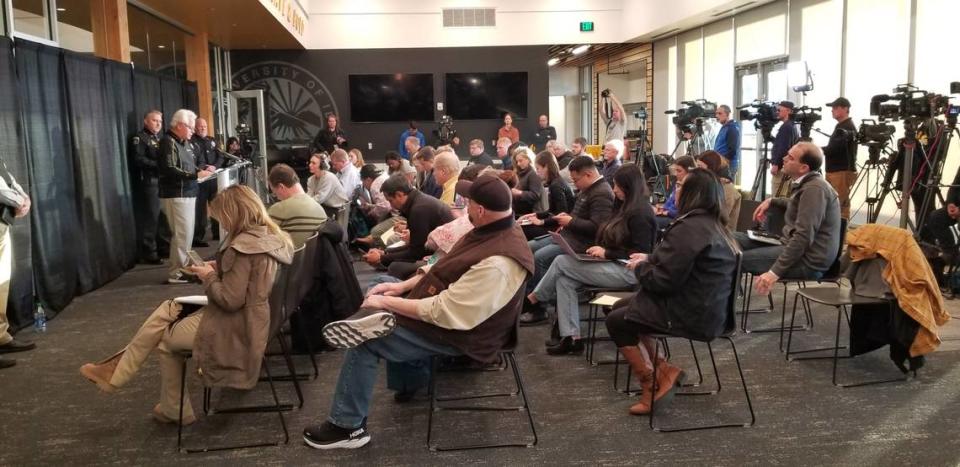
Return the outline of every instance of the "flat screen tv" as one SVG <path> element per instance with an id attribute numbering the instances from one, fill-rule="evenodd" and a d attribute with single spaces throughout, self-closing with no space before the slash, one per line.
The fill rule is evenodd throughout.
<path id="1" fill-rule="evenodd" d="M 448 114 L 455 119 L 500 119 L 505 112 L 509 112 L 516 117 L 523 118 L 527 117 L 527 88 L 528 76 L 526 72 L 492 72 L 490 73 L 447 73 L 445 79 L 445 95 Z"/>
<path id="2" fill-rule="evenodd" d="M 434 121 L 434 111 L 433 74 L 428 73 L 418 74 L 397 73 L 393 74 L 379 74 L 349 75 L 350 106 L 351 122 L 394 122 L 415 120 L 420 121 Z"/>

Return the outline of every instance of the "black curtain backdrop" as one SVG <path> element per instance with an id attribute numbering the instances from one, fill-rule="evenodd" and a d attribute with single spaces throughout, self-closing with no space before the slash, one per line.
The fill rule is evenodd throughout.
<path id="1" fill-rule="evenodd" d="M 163 112 L 163 106 L 160 76 L 151 71 L 136 69 L 133 74 L 134 88 L 134 104 L 137 121 L 134 130 L 139 130 L 142 126 L 142 121 L 146 112 L 153 110 L 157 110 Z M 165 122 L 168 116 L 164 114 Z"/>
<path id="2" fill-rule="evenodd" d="M 174 112 L 185 107 L 183 92 L 183 82 L 170 77 L 161 77 L 161 95 L 164 118 L 165 128 L 167 127 Z"/>
<path id="3" fill-rule="evenodd" d="M 196 82 L 188 81 L 183 81 L 183 108 L 189 109 L 197 113 L 199 112 L 198 88 Z M 208 124 L 213 125 L 209 121 Z"/>
<path id="4" fill-rule="evenodd" d="M 115 120 L 125 119 L 126 115 L 118 116 L 114 99 L 114 83 L 108 79 L 113 77 L 105 60 L 63 51 L 71 133 L 76 172 L 77 193 L 75 205 L 80 215 L 81 234 L 74 239 L 80 253 L 79 283 L 82 292 L 87 292 L 117 277 L 133 263 L 135 251 L 125 246 L 133 244 L 127 237 L 135 235 L 132 221 L 127 221 L 132 215 L 125 153 Z"/>
<path id="5" fill-rule="evenodd" d="M 17 181 L 26 191 L 31 192 L 31 181 L 28 175 L 29 165 L 25 149 L 21 124 L 20 108 L 21 104 L 18 99 L 16 71 L 11 40 L 5 37 L 0 37 L 0 156 Z M 33 211 L 32 215 L 16 220 L 11 229 L 11 245 L 13 256 L 10 290 L 6 312 L 11 325 L 15 329 L 22 323 L 32 323 L 33 297 L 33 273 L 31 257 L 31 223 L 37 212 Z"/>
<path id="6" fill-rule="evenodd" d="M 77 250 L 72 242 L 64 241 L 63 232 L 80 232 L 75 202 L 74 164 L 69 131 L 62 63 L 59 49 L 29 42 L 18 42 L 16 58 L 26 144 L 26 153 L 31 163 L 32 218 L 38 227 L 33 233 L 33 254 L 36 282 L 36 294 L 48 308 L 50 315 L 64 308 L 77 293 L 78 261 Z"/>

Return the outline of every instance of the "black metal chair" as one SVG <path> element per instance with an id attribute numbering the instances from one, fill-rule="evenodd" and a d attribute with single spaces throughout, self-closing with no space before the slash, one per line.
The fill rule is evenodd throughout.
<path id="1" fill-rule="evenodd" d="M 214 408 L 212 402 L 212 394 L 213 388 L 205 386 L 203 390 L 203 411 L 205 415 L 274 412 L 278 414 L 284 435 L 282 444 L 289 444 L 289 432 L 282 412 L 293 410 L 293 405 L 281 403 L 277 393 L 272 374 L 265 354 L 261 362 L 261 367 L 265 372 L 274 403 L 269 405 L 262 405 L 221 408 Z M 279 264 L 269 298 L 270 316 L 270 327 L 267 342 L 278 337 L 284 320 L 284 301 L 289 283 L 290 269 L 288 265 Z M 194 453 L 274 446 L 279 446 L 282 441 L 264 442 L 258 442 L 214 447 L 188 448 L 183 447 L 183 402 L 186 395 L 187 360 L 192 357 L 192 352 L 184 352 L 181 371 L 180 406 L 178 421 L 177 449 L 182 453 Z M 295 386 L 301 407 L 303 398 L 298 383 Z M 288 354 L 286 360 L 291 375 L 295 372 Z M 302 247 L 295 252 L 295 256 L 302 251 Z"/>
<path id="2" fill-rule="evenodd" d="M 526 392 L 516 360 L 514 351 L 518 340 L 518 328 L 515 324 L 508 342 L 500 352 L 500 357 L 504 364 L 502 369 L 511 369 L 516 387 L 513 391 L 450 397 L 439 397 L 437 389 L 439 357 L 432 358 L 432 377 L 430 383 L 430 409 L 428 420 L 427 446 L 432 451 L 451 451 L 505 447 L 534 447 L 538 441 L 535 425 Z M 474 412 L 525 412 L 527 417 L 533 440 L 496 443 L 476 443 L 441 446 L 433 443 L 433 434 L 434 414 L 443 411 Z M 508 406 L 456 405 L 442 405 L 441 402 L 455 402 L 508 397 L 513 398 L 518 396 L 522 399 L 522 405 Z"/>
<path id="3" fill-rule="evenodd" d="M 284 318 L 283 327 L 289 328 L 288 324 L 293 316 L 300 311 L 300 305 L 309 292 L 314 282 L 313 278 L 317 252 L 317 244 L 319 233 L 315 233 L 305 241 L 304 245 L 295 252 L 294 260 L 290 266 L 289 279 L 290 283 L 284 294 Z M 293 381 L 299 397 L 301 393 L 298 381 L 303 381 L 311 379 L 311 374 L 294 372 L 288 374 L 275 376 L 274 379 L 278 381 Z M 286 343 L 285 332 L 278 335 L 277 339 L 281 347 L 281 353 L 268 353 L 268 357 L 282 356 L 290 361 L 289 366 L 294 366 L 290 344 Z M 306 343 L 309 358 L 313 369 L 312 378 L 316 379 L 319 374 L 315 351 L 301 326 L 300 332 Z M 301 408 L 304 403 L 301 396 L 298 404 Z"/>
<path id="4" fill-rule="evenodd" d="M 655 422 L 656 416 L 656 402 L 652 401 L 649 423 L 650 428 L 657 432 L 675 432 L 699 430 L 732 427 L 748 427 L 754 425 L 756 418 L 736 347 L 732 338 L 737 328 L 736 309 L 737 287 L 740 278 L 741 254 L 736 255 L 736 266 L 732 279 L 731 292 L 727 304 L 727 316 L 724 331 L 718 338 L 727 340 L 730 344 L 736 363 L 750 415 L 750 422 L 724 423 L 708 425 L 701 425 L 667 428 L 657 426 Z M 693 339 L 687 336 L 676 336 L 668 334 L 655 334 L 649 336 L 656 339 L 655 354 L 659 353 L 661 342 L 666 342 L 666 339 L 676 337 L 686 338 L 692 342 L 696 341 L 705 343 L 710 356 L 717 385 L 715 390 L 692 392 L 677 392 L 681 396 L 710 395 L 719 393 L 722 389 L 721 382 L 712 347 L 712 339 Z M 656 392 L 657 369 L 654 364 L 653 375 L 654 382 L 653 391 Z"/>
<path id="5" fill-rule="evenodd" d="M 813 302 L 837 308 L 837 318 L 834 343 L 834 347 L 817 348 L 791 352 L 792 332 L 788 334 L 786 353 L 788 361 L 801 360 L 814 360 L 831 358 L 833 362 L 832 371 L 832 383 L 836 386 L 846 388 L 894 382 L 907 381 L 911 379 L 909 373 L 899 378 L 850 383 L 837 383 L 837 368 L 839 359 L 846 359 L 855 357 L 851 355 L 840 356 L 838 351 L 846 346 L 841 347 L 839 342 L 842 316 L 847 316 L 849 326 L 849 316 L 847 312 L 847 306 L 859 305 L 888 304 L 888 310 L 892 313 L 893 301 L 889 299 L 862 297 L 854 294 L 852 289 L 847 287 L 834 288 L 812 288 L 799 291 L 795 300 L 802 298 L 810 309 L 809 302 Z M 791 355 L 795 354 L 816 352 L 833 350 L 833 356 L 820 356 L 791 358 Z M 792 314 L 796 314 L 796 302 Z M 912 371 L 914 378 L 917 371 Z"/>

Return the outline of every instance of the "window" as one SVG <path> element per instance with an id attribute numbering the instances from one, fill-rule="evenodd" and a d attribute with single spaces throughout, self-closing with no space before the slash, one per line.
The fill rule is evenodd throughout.
<path id="1" fill-rule="evenodd" d="M 174 26 L 132 5 L 128 5 L 128 19 L 131 60 L 137 67 L 144 68 L 182 79 L 186 79 L 186 73 L 184 45 L 185 32 Z"/>
<path id="2" fill-rule="evenodd" d="M 56 0 L 56 24 L 57 40 L 61 48 L 83 53 L 94 53 L 94 39 L 92 30 L 90 0 Z"/>
<path id="3" fill-rule="evenodd" d="M 50 24 L 51 13 L 49 10 L 49 2 L 46 0 L 12 0 L 13 28 L 14 32 L 32 37 L 50 41 L 54 40 Z"/>

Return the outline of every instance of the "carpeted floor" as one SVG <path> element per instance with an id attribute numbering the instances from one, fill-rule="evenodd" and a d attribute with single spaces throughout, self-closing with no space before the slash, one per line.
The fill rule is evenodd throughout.
<path id="1" fill-rule="evenodd" d="M 758 420 L 753 427 L 669 434 L 651 433 L 646 418 L 626 415 L 633 398 L 613 390 L 613 366 L 591 366 L 582 356 L 550 357 L 542 349 L 549 327 L 523 328 L 517 358 L 532 404 L 539 440 L 535 447 L 440 453 L 426 448 L 428 404 L 424 396 L 407 404 L 396 404 L 380 380 L 368 422 L 373 441 L 361 450 L 320 452 L 304 446 L 300 434 L 304 427 L 325 418 L 342 356 L 337 352 L 320 354 L 320 378 L 304 383 L 305 406 L 286 415 L 292 439 L 286 446 L 190 455 L 176 453 L 176 427 L 155 423 L 148 415 L 158 396 L 158 367 L 153 358 L 130 385 L 113 395 L 101 394 L 77 372 L 82 363 L 99 359 L 122 347 L 154 307 L 167 297 L 197 293 L 199 286 L 160 286 L 164 268 L 141 266 L 105 287 L 76 300 L 38 337 L 28 329 L 20 335 L 37 340 L 38 350 L 14 355 L 20 364 L 0 372 L 1 465 L 171 465 L 197 461 L 205 465 L 324 465 L 587 464 L 816 465 L 957 465 L 960 461 L 960 438 L 954 432 L 960 418 L 960 344 L 946 340 L 939 351 L 929 356 L 919 378 L 910 382 L 842 389 L 830 383 L 830 361 L 785 362 L 778 348 L 778 335 L 753 333 L 735 336 Z M 747 411 L 728 345 L 714 346 L 724 386 L 718 396 L 677 398 L 663 413 L 662 424 L 683 423 L 696 419 L 746 421 Z M 189 445 L 211 445 L 226 441 L 278 440 L 282 434 L 276 414 L 214 415 L 185 430 Z M 439 441 L 475 441 L 527 436 L 522 414 L 469 414 L 444 412 L 435 427 Z M 852 360 L 842 360 L 840 374 L 845 380 L 898 375 L 884 349 Z M 509 372 L 444 373 L 441 391 L 510 388 Z M 835 315 L 831 310 L 816 308 L 816 328 L 796 335 L 796 346 L 831 344 Z M 225 402 L 267 400 L 269 391 L 263 383 L 250 394 L 223 394 Z M 693 372 L 689 346 L 679 339 L 671 344 L 675 360 Z M 779 314 L 750 315 L 757 327 L 779 322 Z M 951 323 L 942 332 L 946 339 L 960 339 L 959 325 Z M 281 399 L 294 399 L 290 383 L 277 383 Z M 613 349 L 606 344 L 598 346 L 597 357 L 613 357 Z M 373 275 L 365 265 L 357 264 L 362 283 Z M 195 384 L 192 389 L 194 405 L 199 408 L 201 391 Z M 948 309 L 957 314 L 959 302 L 947 301 Z M 703 364 L 708 365 L 705 348 L 697 348 Z M 712 375 L 705 369 L 705 386 L 712 383 Z M 298 356 L 297 362 L 306 369 L 306 360 Z"/>

